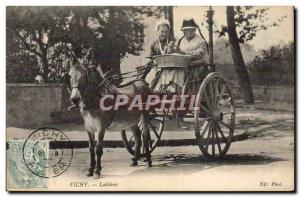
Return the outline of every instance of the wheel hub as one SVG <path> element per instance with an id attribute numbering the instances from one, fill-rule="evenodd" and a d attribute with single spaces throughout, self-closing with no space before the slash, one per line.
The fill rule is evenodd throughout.
<path id="1" fill-rule="evenodd" d="M 214 116 L 212 116 L 215 121 L 222 121 L 223 119 L 223 113 L 217 110 L 218 111 L 214 111 L 212 115 Z"/>

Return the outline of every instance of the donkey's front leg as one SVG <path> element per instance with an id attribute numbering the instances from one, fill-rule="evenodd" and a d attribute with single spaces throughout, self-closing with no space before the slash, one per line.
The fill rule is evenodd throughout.
<path id="1" fill-rule="evenodd" d="M 103 121 L 102 120 L 99 126 L 95 135 L 96 139 L 96 151 L 95 149 L 96 155 L 96 166 L 94 172 L 94 176 L 95 178 L 99 178 L 101 170 L 102 170 L 101 162 L 101 158 L 103 154 L 103 142 L 105 131 L 105 127 L 103 123 Z"/>
<path id="2" fill-rule="evenodd" d="M 93 176 L 93 174 L 95 167 L 96 163 L 95 156 L 95 137 L 94 133 L 92 133 L 88 131 L 87 133 L 89 138 L 89 144 L 90 160 L 90 166 L 86 175 L 87 176 Z"/>

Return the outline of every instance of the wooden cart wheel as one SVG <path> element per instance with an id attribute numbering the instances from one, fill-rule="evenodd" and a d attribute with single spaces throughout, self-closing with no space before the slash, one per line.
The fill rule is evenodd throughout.
<path id="1" fill-rule="evenodd" d="M 150 139 L 147 139 L 150 141 L 150 145 L 149 149 L 150 153 L 152 153 L 158 144 L 161 138 L 164 126 L 165 118 L 165 114 L 164 112 L 161 116 L 157 116 L 156 112 L 152 113 L 150 113 L 149 129 Z M 134 136 L 131 130 L 122 130 L 121 132 L 123 144 L 129 153 L 134 156 L 135 141 Z M 143 148 L 144 141 L 143 137 L 141 137 L 142 143 L 140 149 L 141 147 L 141 157 L 145 157 L 146 155 Z M 138 124 L 139 129 L 143 132 L 141 120 Z"/>
<path id="2" fill-rule="evenodd" d="M 229 149 L 232 139 L 234 133 L 235 125 L 235 110 L 234 99 L 231 90 L 230 84 L 228 80 L 219 73 L 214 72 L 209 74 L 204 80 L 201 85 L 197 94 L 195 102 L 195 111 L 194 115 L 195 125 L 195 133 L 198 145 L 201 151 L 206 158 L 211 159 L 219 159 L 223 157 Z M 202 113 L 200 112 L 205 112 L 205 117 L 203 117 Z"/>

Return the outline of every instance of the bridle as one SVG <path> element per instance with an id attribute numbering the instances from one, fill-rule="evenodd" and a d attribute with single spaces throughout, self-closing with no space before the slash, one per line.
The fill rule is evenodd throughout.
<path id="1" fill-rule="evenodd" d="M 116 93 L 116 89 L 111 81 L 111 77 L 110 79 L 109 74 L 110 72 L 109 71 L 104 74 L 99 74 L 103 80 L 96 86 L 96 90 L 98 90 L 103 87 L 105 87 L 106 88 L 108 92 L 113 94 Z M 67 90 L 70 94 L 73 89 L 78 89 L 80 90 L 79 84 L 76 86 L 71 86 L 69 82 Z M 85 76 L 86 74 L 86 81 L 89 77 L 89 73 L 88 69 L 93 68 L 95 68 L 95 66 L 89 66 L 88 68 L 83 71 L 86 72 L 82 75 Z M 88 84 L 88 81 L 85 82 Z"/>

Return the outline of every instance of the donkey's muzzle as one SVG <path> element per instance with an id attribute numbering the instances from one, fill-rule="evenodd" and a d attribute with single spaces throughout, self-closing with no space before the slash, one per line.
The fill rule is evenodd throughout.
<path id="1" fill-rule="evenodd" d="M 74 105 L 78 105 L 80 100 L 80 98 L 72 98 L 71 101 L 72 101 Z"/>

